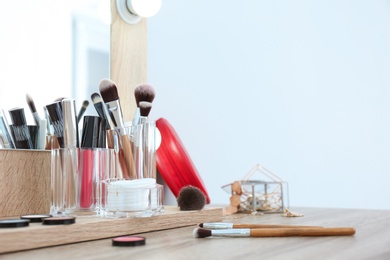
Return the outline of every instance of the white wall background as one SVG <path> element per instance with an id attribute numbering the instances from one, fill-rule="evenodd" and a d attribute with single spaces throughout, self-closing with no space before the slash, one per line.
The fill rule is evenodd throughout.
<path id="1" fill-rule="evenodd" d="M 71 89 L 72 74 L 71 23 L 71 9 L 69 5 L 65 5 L 59 1 L 41 0 L 32 1 L 20 0 L 9 1 L 5 0 L 0 0 L 0 30 L 1 34 L 0 47 L 0 107 L 7 115 L 10 108 L 17 107 L 23 107 L 29 124 L 34 122 L 26 102 L 26 93 L 29 93 L 34 100 L 37 110 L 43 117 L 43 106 L 62 96 L 69 96 Z"/>
<path id="2" fill-rule="evenodd" d="M 262 164 L 285 180 L 289 182 L 291 206 L 304 206 L 390 209 L 390 45 L 390 2 L 382 0 L 363 1 L 277 0 L 243 0 L 238 2 L 229 0 L 200 1 L 164 0 L 161 11 L 148 21 L 148 77 L 157 94 L 151 115 L 154 119 L 165 117 L 174 126 L 198 170 L 208 190 L 212 203 L 228 204 L 229 196 L 220 187 L 241 178 L 257 163 Z M 0 108 L 7 110 L 15 106 L 23 106 L 28 109 L 25 99 L 26 91 L 32 95 L 38 109 L 52 99 L 69 95 L 72 83 L 71 14 L 73 9 L 59 0 L 14 1 L 0 0 L 0 28 L 3 36 L 0 42 Z M 80 1 L 74 0 L 72 4 L 77 5 Z"/>
<path id="3" fill-rule="evenodd" d="M 219 187 L 235 180 L 241 179 L 256 163 L 260 163 L 290 183 L 290 206 L 304 206 L 390 209 L 390 1 L 379 0 L 369 1 L 270 0 L 264 1 L 248 0 L 236 1 L 228 0 L 198 1 L 166 0 L 158 14 L 148 20 L 148 81 L 155 86 L 157 94 L 152 114 L 154 118 L 165 117 L 174 126 L 197 168 L 208 190 L 212 203 L 229 203 L 229 195 Z"/>

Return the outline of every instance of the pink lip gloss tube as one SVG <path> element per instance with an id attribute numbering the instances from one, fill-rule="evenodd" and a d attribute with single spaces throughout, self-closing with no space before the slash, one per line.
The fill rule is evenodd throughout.
<path id="1" fill-rule="evenodd" d="M 79 209 L 92 209 L 95 204 L 94 187 L 96 182 L 95 163 L 96 165 L 95 159 L 95 155 L 96 151 L 93 149 L 83 148 L 80 149 L 79 176 Z"/>

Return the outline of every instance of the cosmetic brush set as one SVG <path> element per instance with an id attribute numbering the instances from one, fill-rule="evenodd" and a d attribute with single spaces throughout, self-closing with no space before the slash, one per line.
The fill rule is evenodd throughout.
<path id="1" fill-rule="evenodd" d="M 27 125 L 24 108 L 18 107 L 8 110 L 11 121 L 10 125 L 3 110 L 0 111 L 0 148 L 11 149 L 44 149 L 76 147 L 106 148 L 106 131 L 116 129 L 124 129 L 125 125 L 121 108 L 120 101 L 116 86 L 114 82 L 108 79 L 103 79 L 99 85 L 100 94 L 94 92 L 91 96 L 91 99 L 97 112 L 98 116 L 83 116 L 89 104 L 89 100 L 84 100 L 78 113 L 76 113 L 75 100 L 62 97 L 55 100 L 51 103 L 44 106 L 44 118 L 41 118 L 36 108 L 33 98 L 28 94 L 26 94 L 26 100 L 36 125 Z M 137 105 L 136 112 L 132 121 L 132 125 L 136 125 L 146 123 L 152 106 L 152 102 L 155 96 L 155 92 L 152 86 L 144 84 L 137 87 L 134 92 L 135 100 Z M 131 162 L 126 161 L 126 172 L 133 174 L 133 166 Z M 125 157 L 129 157 L 131 152 L 128 146 L 123 146 L 123 152 Z M 83 124 L 81 140 L 79 142 L 79 135 L 78 126 L 81 121 Z M 121 136 L 125 140 L 125 133 L 121 130 Z M 55 141 L 48 137 L 54 137 Z M 108 146 L 113 146 L 109 142 Z"/>
<path id="2" fill-rule="evenodd" d="M 24 108 L 17 107 L 9 110 L 9 114 L 12 124 L 8 124 L 7 118 L 3 110 L 1 110 L 0 115 L 0 148 L 11 149 L 44 149 L 46 140 L 45 141 L 46 131 L 46 120 L 40 118 L 38 114 L 33 100 L 29 94 L 27 94 L 26 99 L 31 111 L 32 115 L 34 119 L 35 125 L 27 125 Z"/>
<path id="3" fill-rule="evenodd" d="M 134 93 L 137 104 L 137 109 L 132 122 L 125 122 L 123 115 L 117 88 L 114 82 L 109 79 L 102 79 L 99 85 L 99 93 L 92 93 L 91 99 L 97 112 L 98 116 L 83 115 L 89 103 L 85 100 L 81 109 L 76 115 L 75 99 L 60 98 L 45 106 L 46 111 L 53 133 L 50 138 L 52 153 L 52 197 L 51 214 L 55 215 L 73 213 L 80 211 L 106 212 L 115 213 L 125 211 L 142 211 L 151 205 L 157 208 L 162 204 L 162 186 L 156 183 L 156 163 L 155 126 L 154 122 L 149 122 L 148 118 L 156 92 L 150 85 L 144 84 L 137 87 Z M 78 126 L 83 121 L 80 141 Z M 143 190 L 147 190 L 148 194 L 143 194 Z"/>
<path id="4" fill-rule="evenodd" d="M 28 126 L 26 120 L 23 107 L 9 110 L 11 121 L 9 125 L 4 111 L 0 111 L 0 148 L 9 149 L 34 149 L 51 150 L 51 199 L 50 211 L 52 215 L 72 213 L 79 211 L 104 211 L 106 215 L 115 216 L 121 211 L 126 217 L 128 211 L 141 211 L 146 207 L 160 209 L 163 203 L 163 186 L 156 183 L 158 171 L 174 195 L 178 198 L 180 189 L 187 186 L 198 187 L 205 197 L 205 205 L 211 202 L 204 184 L 182 142 L 171 124 L 164 117 L 152 122 L 149 118 L 155 96 L 154 88 L 147 84 L 138 85 L 134 91 L 136 110 L 132 121 L 125 122 L 116 83 L 109 79 L 102 79 L 98 86 L 98 91 L 91 94 L 91 101 L 98 115 L 84 115 L 90 102 L 86 99 L 77 113 L 75 99 L 60 97 L 43 107 L 44 117 L 40 116 L 30 95 L 25 96 L 35 122 L 35 126 Z M 129 193 L 129 189 L 146 189 L 149 194 Z M 145 198 L 149 200 L 148 205 L 141 203 Z"/>

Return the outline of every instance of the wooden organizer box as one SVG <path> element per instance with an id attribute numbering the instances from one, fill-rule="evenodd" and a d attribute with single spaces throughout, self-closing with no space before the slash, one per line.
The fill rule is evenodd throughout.
<path id="1" fill-rule="evenodd" d="M 26 214 L 41 214 L 50 212 L 50 199 L 51 161 L 51 151 L 39 150 L 12 150 L 0 149 L 0 217 L 18 216 Z"/>
<path id="2" fill-rule="evenodd" d="M 177 206 L 165 206 L 165 211 L 159 215 L 151 217 L 141 218 L 102 218 L 98 216 L 84 216 L 76 217 L 76 224 L 48 226 L 41 223 L 30 223 L 29 227 L 9 228 L 4 228 L 0 229 L 0 254 L 18 251 L 80 242 L 126 235 L 136 234 L 146 232 L 175 228 L 194 225 L 205 222 L 222 221 L 222 208 L 216 208 L 206 207 L 202 210 L 194 211 L 180 211 Z"/>

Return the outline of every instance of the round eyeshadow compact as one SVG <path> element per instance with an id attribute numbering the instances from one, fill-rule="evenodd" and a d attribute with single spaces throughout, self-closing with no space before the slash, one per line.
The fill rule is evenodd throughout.
<path id="1" fill-rule="evenodd" d="M 43 218 L 42 220 L 42 224 L 45 225 L 59 225 L 74 224 L 76 219 L 75 217 L 50 217 L 48 218 Z"/>
<path id="2" fill-rule="evenodd" d="M 112 245 L 115 246 L 134 246 L 145 245 L 146 239 L 145 237 L 139 236 L 124 236 L 120 237 L 117 237 L 112 239 Z"/>
<path id="3" fill-rule="evenodd" d="M 0 220 L 0 228 L 11 228 L 24 227 L 29 226 L 30 221 L 26 219 L 6 219 L 4 220 Z"/>
<path id="4" fill-rule="evenodd" d="M 35 223 L 42 222 L 43 219 L 46 218 L 52 217 L 52 215 L 48 214 L 33 214 L 29 215 L 24 215 L 19 218 L 24 219 L 26 219 L 30 221 L 30 223 Z"/>

